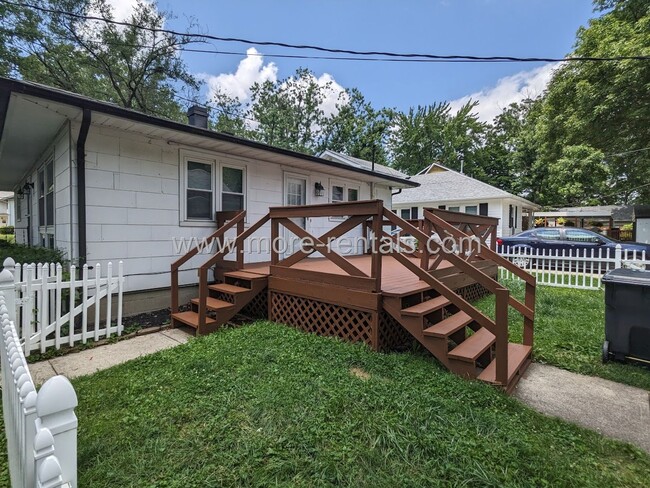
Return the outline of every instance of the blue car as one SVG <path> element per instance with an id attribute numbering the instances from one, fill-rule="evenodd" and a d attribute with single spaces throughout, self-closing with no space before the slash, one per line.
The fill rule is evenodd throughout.
<path id="1" fill-rule="evenodd" d="M 613 256 L 616 247 L 619 243 L 624 253 L 627 250 L 629 256 L 635 251 L 640 259 L 642 251 L 646 251 L 646 257 L 650 257 L 650 244 L 623 242 L 617 241 L 586 229 L 567 227 L 556 227 L 550 228 L 546 227 L 528 230 L 511 237 L 496 239 L 500 250 L 507 248 L 517 251 L 525 252 L 531 250 L 537 250 L 541 253 L 546 254 L 559 252 L 560 256 L 564 252 L 566 256 L 590 256 L 593 249 L 594 255 L 599 255 L 601 251 L 603 256 L 607 254 L 607 249 L 612 249 L 608 252 Z"/>

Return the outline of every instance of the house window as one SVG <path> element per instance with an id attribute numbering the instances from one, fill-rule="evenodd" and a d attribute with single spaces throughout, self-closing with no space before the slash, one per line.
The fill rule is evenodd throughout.
<path id="1" fill-rule="evenodd" d="M 479 206 L 479 215 L 484 216 L 488 216 L 488 203 L 480 203 Z"/>
<path id="2" fill-rule="evenodd" d="M 476 205 L 473 205 L 469 206 L 465 206 L 465 212 L 466 214 L 477 215 L 478 213 L 478 208 Z"/>
<path id="3" fill-rule="evenodd" d="M 445 210 L 446 208 L 446 206 L 444 205 L 440 205 L 439 204 L 438 209 Z"/>
<path id="4" fill-rule="evenodd" d="M 400 211 L 400 215 L 402 219 L 406 219 L 406 220 L 410 219 L 411 211 L 410 209 L 401 209 Z"/>
<path id="5" fill-rule="evenodd" d="M 187 170 L 186 211 L 186 217 L 190 220 L 213 220 L 214 199 L 213 182 L 213 164 L 209 163 L 193 161 L 187 161 Z"/>
<path id="6" fill-rule="evenodd" d="M 418 219 L 419 209 L 418 207 L 412 207 L 411 210 L 411 219 L 417 220 Z"/>
<path id="7" fill-rule="evenodd" d="M 226 211 L 245 210 L 245 181 L 244 169 L 225 166 L 222 166 L 222 199 L 221 210 Z"/>
<path id="8" fill-rule="evenodd" d="M 336 203 L 345 201 L 344 198 L 344 187 L 342 186 L 336 185 L 332 185 L 331 190 L 331 201 L 332 203 Z"/>
<path id="9" fill-rule="evenodd" d="M 456 212 L 460 212 L 460 207 L 456 206 L 450 206 L 448 210 L 451 211 Z"/>
<path id="10" fill-rule="evenodd" d="M 48 160 L 39 170 L 37 175 L 38 203 L 38 217 L 39 231 L 41 238 L 41 244 L 43 247 L 54 248 L 55 243 L 54 236 L 54 164 L 52 160 Z"/>
<path id="11" fill-rule="evenodd" d="M 347 191 L 347 201 L 358 201 L 359 199 L 359 189 L 357 188 L 348 188 Z"/>

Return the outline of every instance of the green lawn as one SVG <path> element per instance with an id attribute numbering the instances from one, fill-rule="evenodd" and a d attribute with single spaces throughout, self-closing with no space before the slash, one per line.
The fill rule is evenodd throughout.
<path id="1" fill-rule="evenodd" d="M 604 340 L 604 292 L 544 286 L 539 285 L 536 290 L 536 309 L 534 347 L 534 361 L 555 365 L 571 371 L 600 377 L 650 390 L 650 369 L 642 366 L 610 362 L 604 365 L 601 360 L 602 345 Z M 509 317 L 510 321 L 511 340 L 521 342 L 522 319 L 520 314 L 511 308 Z M 522 302 L 524 290 L 519 281 L 503 281 Z M 493 316 L 494 297 L 487 297 L 478 302 L 479 308 Z"/>
<path id="2" fill-rule="evenodd" d="M 394 487 L 425 486 L 643 486 L 650 477 L 650 456 L 630 446 L 606 439 L 593 432 L 538 414 L 486 384 L 463 380 L 441 369 L 429 355 L 410 353 L 380 354 L 362 346 L 306 334 L 282 325 L 260 322 L 236 329 L 228 329 L 175 348 L 73 381 L 79 397 L 79 487 L 343 486 Z"/>

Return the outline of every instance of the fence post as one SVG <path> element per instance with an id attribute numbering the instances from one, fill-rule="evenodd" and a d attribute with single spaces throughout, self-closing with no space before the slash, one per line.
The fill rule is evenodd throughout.
<path id="1" fill-rule="evenodd" d="M 622 248 L 620 244 L 617 244 L 615 250 L 615 258 L 614 269 L 618 269 L 622 267 Z"/>
<path id="2" fill-rule="evenodd" d="M 77 488 L 77 419 L 74 410 L 78 403 L 76 394 L 70 382 L 64 377 L 59 375 L 48 380 L 39 390 L 36 406 L 37 414 L 39 418 L 36 423 L 36 429 L 48 428 L 54 440 L 54 447 L 61 469 L 63 483 L 69 483 L 71 488 Z M 45 466 L 45 462 L 39 469 L 39 478 Z"/>
<path id="3" fill-rule="evenodd" d="M 12 258 L 8 258 L 4 260 L 2 273 L 0 271 L 0 291 L 2 291 L 4 295 L 6 303 L 5 303 L 8 310 L 9 320 L 15 323 L 17 314 L 16 308 L 17 308 L 16 302 L 15 283 L 14 276 L 11 270 L 15 269 L 15 264 Z"/>

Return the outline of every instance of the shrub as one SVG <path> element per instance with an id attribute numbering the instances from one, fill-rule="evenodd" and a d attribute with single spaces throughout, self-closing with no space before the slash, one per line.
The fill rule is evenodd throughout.
<path id="1" fill-rule="evenodd" d="M 66 262 L 63 251 L 56 249 L 50 249 L 42 247 L 31 247 L 21 244 L 15 244 L 0 240 L 0 266 L 7 257 L 11 257 L 17 263 L 58 263 L 65 264 Z"/>
<path id="2" fill-rule="evenodd" d="M 0 227 L 0 234 L 5 235 L 11 235 L 15 234 L 15 230 L 14 226 L 7 226 L 3 227 Z"/>
<path id="3" fill-rule="evenodd" d="M 628 223 L 621 226 L 620 229 L 624 231 L 632 231 L 633 229 L 633 225 L 632 223 Z"/>

